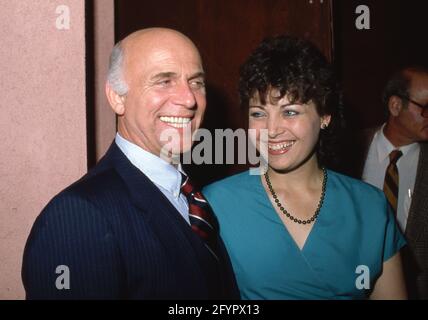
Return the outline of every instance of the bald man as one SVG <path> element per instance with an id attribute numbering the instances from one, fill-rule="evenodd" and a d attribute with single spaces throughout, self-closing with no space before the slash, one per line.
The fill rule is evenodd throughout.
<path id="1" fill-rule="evenodd" d="M 239 296 L 228 255 L 218 233 L 217 222 L 206 202 L 194 188 L 177 160 L 180 154 L 191 149 L 191 139 L 185 138 L 199 128 L 204 114 L 206 103 L 203 67 L 199 53 L 192 41 L 177 31 L 160 28 L 152 28 L 138 31 L 128 36 L 113 48 L 106 87 L 107 98 L 118 118 L 118 130 L 114 142 L 100 162 L 81 179 L 58 194 L 45 208 L 35 222 L 25 248 L 22 273 L 27 299 L 233 299 Z"/>

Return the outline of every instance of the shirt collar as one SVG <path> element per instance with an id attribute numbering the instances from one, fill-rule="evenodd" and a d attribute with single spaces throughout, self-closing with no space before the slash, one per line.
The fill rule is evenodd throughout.
<path id="1" fill-rule="evenodd" d="M 386 124 L 384 124 L 376 134 L 374 138 L 374 141 L 376 145 L 377 153 L 379 162 L 383 162 L 386 158 L 389 158 L 389 154 L 395 149 L 400 150 L 403 154 L 402 158 L 403 157 L 410 152 L 411 152 L 417 148 L 418 148 L 418 143 L 414 143 L 396 148 L 387 138 L 384 134 L 384 128 Z"/>
<path id="2" fill-rule="evenodd" d="M 159 157 L 147 151 L 133 143 L 125 139 L 117 132 L 115 139 L 115 142 L 131 163 L 147 176 L 152 182 L 178 197 L 180 192 L 182 176 L 180 172 L 184 173 L 184 172 L 180 163 L 177 168 Z"/>

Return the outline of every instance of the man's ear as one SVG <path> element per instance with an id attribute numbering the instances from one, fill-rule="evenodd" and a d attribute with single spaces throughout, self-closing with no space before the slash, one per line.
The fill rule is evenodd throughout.
<path id="1" fill-rule="evenodd" d="M 110 105 L 115 113 L 120 116 L 124 114 L 125 110 L 125 104 L 126 96 L 121 96 L 114 91 L 111 87 L 107 81 L 105 88 L 106 94 L 106 95 Z"/>
<path id="2" fill-rule="evenodd" d="M 388 103 L 388 107 L 389 113 L 393 116 L 398 116 L 400 112 L 403 107 L 403 103 L 401 98 L 397 96 L 394 95 L 390 97 Z"/>

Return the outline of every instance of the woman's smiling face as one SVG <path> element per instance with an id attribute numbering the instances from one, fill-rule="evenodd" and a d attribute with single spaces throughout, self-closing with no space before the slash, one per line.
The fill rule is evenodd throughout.
<path id="1" fill-rule="evenodd" d="M 315 104 L 311 101 L 305 104 L 297 102 L 291 103 L 287 94 L 280 98 L 277 90 L 273 89 L 268 92 L 266 103 L 262 105 L 258 92 L 253 95 L 249 102 L 249 129 L 256 129 L 257 149 L 260 150 L 260 144 L 268 144 L 268 162 L 270 167 L 276 171 L 289 171 L 298 167 L 309 159 L 316 156 L 314 153 L 322 124 L 328 124 L 330 120 L 330 116 L 325 116 L 321 117 L 317 112 Z M 260 129 L 266 129 L 268 133 L 268 140 L 264 141 L 260 139 Z"/>

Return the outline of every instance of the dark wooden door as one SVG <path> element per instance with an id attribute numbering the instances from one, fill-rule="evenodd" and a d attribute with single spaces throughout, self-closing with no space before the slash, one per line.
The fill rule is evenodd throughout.
<path id="1" fill-rule="evenodd" d="M 230 128 L 235 129 L 244 126 L 246 116 L 240 111 L 237 91 L 238 69 L 250 52 L 264 37 L 273 35 L 286 34 L 304 37 L 316 43 L 328 58 L 332 58 L 331 4 L 328 0 L 179 0 L 142 1 L 138 0 L 116 0 L 116 39 L 119 40 L 128 34 L 138 29 L 157 26 L 174 28 L 189 36 L 200 49 L 207 77 L 208 106 L 204 126 L 209 129 L 220 128 Z M 187 168 L 202 185 L 235 172 L 246 167 L 235 165 L 201 165 Z"/>

